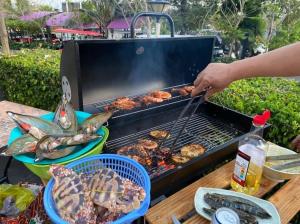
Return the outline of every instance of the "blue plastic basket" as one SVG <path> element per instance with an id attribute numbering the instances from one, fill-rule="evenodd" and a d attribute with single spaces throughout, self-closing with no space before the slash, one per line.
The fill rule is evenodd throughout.
<path id="1" fill-rule="evenodd" d="M 151 187 L 150 180 L 149 176 L 143 166 L 131 159 L 127 157 L 118 155 L 110 154 L 106 154 L 102 155 L 99 155 L 87 157 L 71 163 L 65 166 L 68 168 L 72 168 L 75 172 L 80 173 L 84 173 L 91 174 L 104 167 L 113 169 L 116 172 L 122 177 L 127 178 L 142 187 L 143 187 L 146 193 L 146 198 L 141 204 L 140 208 L 131 212 L 117 220 L 112 223 L 115 224 L 119 224 L 130 223 L 142 216 L 146 214 L 150 204 L 150 193 Z M 52 191 L 54 183 L 53 177 L 48 183 L 45 190 L 43 203 L 47 214 L 53 223 L 58 224 L 68 224 L 62 219 L 61 219 L 55 208 L 55 204 L 52 197 Z"/>

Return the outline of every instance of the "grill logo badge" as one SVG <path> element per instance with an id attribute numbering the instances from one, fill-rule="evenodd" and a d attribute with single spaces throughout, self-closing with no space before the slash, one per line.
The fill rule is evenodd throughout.
<path id="1" fill-rule="evenodd" d="M 139 47 L 136 51 L 137 56 L 138 55 L 142 55 L 143 54 L 145 50 L 143 46 Z"/>

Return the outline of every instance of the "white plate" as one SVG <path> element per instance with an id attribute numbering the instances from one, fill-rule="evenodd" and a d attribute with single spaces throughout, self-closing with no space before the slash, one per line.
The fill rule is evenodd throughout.
<path id="1" fill-rule="evenodd" d="M 202 187 L 197 190 L 197 191 L 195 195 L 194 202 L 195 208 L 198 214 L 207 219 L 207 220 L 211 220 L 211 217 L 204 212 L 202 208 L 204 207 L 209 208 L 211 207 L 204 201 L 204 195 L 207 193 L 216 193 L 226 195 L 230 195 L 244 198 L 245 199 L 249 200 L 257 204 L 268 212 L 272 217 L 268 219 L 263 219 L 256 217 L 258 221 L 259 224 L 280 224 L 280 217 L 277 210 L 273 204 L 265 200 L 256 197 L 250 196 L 245 194 L 227 190 L 212 188 L 206 188 Z"/>
<path id="2" fill-rule="evenodd" d="M 280 171 L 271 168 L 270 165 L 279 165 L 287 162 L 291 162 L 293 160 L 283 160 L 279 161 L 276 161 L 266 162 L 265 167 L 264 165 L 263 175 L 269 179 L 277 181 L 283 181 L 283 180 L 295 178 L 295 177 L 300 176 L 300 167 L 292 168 Z M 295 154 L 297 153 L 293 151 L 283 147 L 281 147 L 273 143 L 269 142 L 268 141 L 269 145 L 268 152 L 267 151 L 267 156 L 274 156 L 290 154 Z"/>

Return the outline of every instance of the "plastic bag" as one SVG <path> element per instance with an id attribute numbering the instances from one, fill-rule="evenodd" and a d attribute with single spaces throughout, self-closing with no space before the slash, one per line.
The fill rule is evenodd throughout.
<path id="1" fill-rule="evenodd" d="M 0 186 L 0 211 L 1 215 L 10 216 L 15 216 L 26 209 L 32 202 L 35 198 L 35 196 L 32 191 L 26 188 L 17 185 L 3 184 L 1 185 Z"/>

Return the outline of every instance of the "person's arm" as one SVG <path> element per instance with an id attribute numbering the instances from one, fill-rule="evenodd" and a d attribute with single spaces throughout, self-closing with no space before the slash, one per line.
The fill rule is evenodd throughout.
<path id="1" fill-rule="evenodd" d="M 296 76 L 300 75 L 300 42 L 294 44 L 283 47 L 269 52 L 264 54 L 242 60 L 237 61 L 230 64 L 216 63 L 212 63 L 207 66 L 198 76 L 194 83 L 195 87 L 191 95 L 194 96 L 206 89 L 210 89 L 206 95 L 209 96 L 224 89 L 232 82 L 240 79 L 253 77 L 272 76 Z"/>

